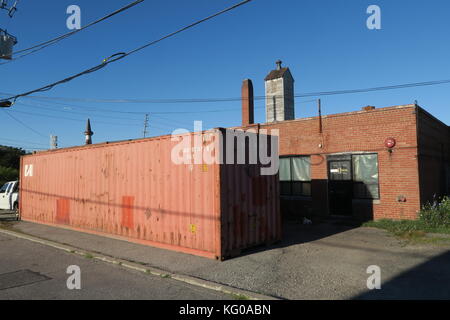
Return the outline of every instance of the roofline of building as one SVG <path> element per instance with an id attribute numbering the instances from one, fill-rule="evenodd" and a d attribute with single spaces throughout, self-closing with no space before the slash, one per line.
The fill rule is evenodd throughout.
<path id="1" fill-rule="evenodd" d="M 367 114 L 372 113 L 383 112 L 391 110 L 411 108 L 419 107 L 414 104 L 407 104 L 405 105 L 400 105 L 380 108 L 376 108 L 372 110 L 363 110 L 341 113 L 326 115 L 322 115 L 322 119 L 341 117 L 356 115 L 361 114 Z M 250 127 L 259 125 L 262 126 L 269 126 L 275 124 L 280 124 L 297 122 L 314 120 L 319 118 L 319 116 L 312 117 L 300 118 L 291 120 L 279 121 L 267 123 L 256 123 L 245 127 Z M 242 126 L 238 126 L 230 128 L 231 129 L 242 128 Z M 427 113 L 423 108 L 420 109 L 423 110 Z"/>
<path id="2" fill-rule="evenodd" d="M 69 147 L 63 148 L 49 149 L 45 150 L 35 151 L 29 154 L 26 154 L 20 157 L 26 157 L 30 156 L 43 155 L 54 153 L 60 153 L 78 150 L 84 150 L 89 149 L 106 147 L 107 146 L 118 145 L 147 142 L 158 140 L 170 139 L 174 136 L 183 136 L 209 133 L 218 131 L 222 132 L 228 130 L 232 130 L 232 128 L 215 127 L 211 129 L 193 132 L 190 131 L 186 133 L 175 134 L 168 134 L 157 136 L 144 138 L 128 139 L 113 141 L 108 141 L 87 145 L 77 145 Z"/>
<path id="3" fill-rule="evenodd" d="M 418 106 L 419 109 L 428 116 L 434 120 L 440 123 L 444 126 L 446 126 L 450 128 L 450 126 L 445 123 L 437 118 L 437 117 L 434 116 L 429 112 L 422 107 L 420 106 Z"/>

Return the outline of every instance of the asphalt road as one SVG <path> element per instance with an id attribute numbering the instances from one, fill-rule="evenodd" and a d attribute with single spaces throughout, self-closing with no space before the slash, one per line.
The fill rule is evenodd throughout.
<path id="1" fill-rule="evenodd" d="M 174 280 L 145 274 L 77 255 L 11 236 L 0 234 L 0 299 L 116 299 L 175 300 L 213 300 L 232 299 L 228 295 L 178 282 Z M 67 281 L 72 274 L 67 274 L 67 268 L 74 265 L 80 267 L 81 275 L 81 290 L 68 290 Z"/>
<path id="2" fill-rule="evenodd" d="M 409 243 L 397 238 L 382 230 L 349 226 L 339 223 L 327 223 L 309 226 L 294 224 L 285 225 L 283 242 L 268 247 L 263 247 L 245 252 L 239 257 L 222 262 L 104 237 L 27 222 L 10 221 L 5 224 L 18 232 L 64 244 L 69 244 L 84 251 L 99 252 L 107 256 L 140 263 L 174 274 L 190 276 L 248 291 L 288 299 L 450 299 L 450 238 L 440 243 Z M 381 270 L 381 290 L 369 290 L 367 286 L 368 275 L 367 270 L 369 266 L 379 266 Z M 0 240 L 0 264 L 7 256 Z M 0 267 L 0 274 L 9 271 L 19 270 L 20 266 L 4 270 Z M 41 261 L 36 257 L 30 257 L 28 262 Z M 69 265 L 70 261 L 65 261 L 63 271 Z M 63 287 L 66 276 L 61 276 Z M 108 267 L 114 269 L 114 264 Z"/>

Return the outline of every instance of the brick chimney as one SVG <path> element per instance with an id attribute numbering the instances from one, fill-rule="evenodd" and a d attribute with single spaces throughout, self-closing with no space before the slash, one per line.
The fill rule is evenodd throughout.
<path id="1" fill-rule="evenodd" d="M 254 124 L 254 94 L 252 81 L 248 79 L 247 79 L 243 81 L 242 87 L 242 91 L 241 95 L 242 99 L 242 126 L 247 126 L 253 124 Z"/>

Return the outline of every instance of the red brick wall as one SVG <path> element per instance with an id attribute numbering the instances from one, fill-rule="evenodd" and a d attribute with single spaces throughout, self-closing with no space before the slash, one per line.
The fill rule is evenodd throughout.
<path id="1" fill-rule="evenodd" d="M 249 125 L 254 124 L 254 91 L 252 81 L 248 79 L 247 79 L 243 81 L 241 90 L 242 104 L 242 125 L 245 126 Z"/>
<path id="2" fill-rule="evenodd" d="M 323 136 L 319 132 L 319 117 L 310 118 L 260 125 L 261 129 L 280 129 L 280 155 L 311 155 L 312 193 L 312 198 L 309 202 L 315 215 L 328 216 L 328 194 L 327 181 L 328 177 L 327 160 L 327 155 L 338 153 L 348 153 L 369 152 L 378 153 L 379 165 L 380 201 L 354 201 L 353 210 L 354 216 L 363 218 L 371 214 L 374 219 L 388 218 L 397 219 L 415 219 L 420 208 L 419 175 L 417 154 L 416 109 L 414 105 L 394 107 L 333 115 L 322 117 L 323 129 Z M 388 152 L 384 145 L 385 140 L 390 137 L 396 138 L 397 144 L 392 153 Z M 398 196 L 404 197 L 407 202 L 398 202 Z"/>
<path id="3" fill-rule="evenodd" d="M 423 109 L 419 108 L 418 117 L 419 147 L 420 178 L 421 194 L 421 201 L 422 205 L 427 203 L 433 201 L 434 196 L 439 197 L 448 193 L 448 169 L 450 166 L 450 150 L 449 127 L 435 118 Z"/>

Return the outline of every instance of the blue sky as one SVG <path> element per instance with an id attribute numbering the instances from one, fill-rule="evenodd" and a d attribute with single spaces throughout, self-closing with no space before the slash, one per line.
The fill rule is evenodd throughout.
<path id="1" fill-rule="evenodd" d="M 264 95 L 264 78 L 279 58 L 290 68 L 295 79 L 295 94 L 311 92 L 372 87 L 436 80 L 450 79 L 449 1 L 363 0 L 255 0 L 244 6 L 96 72 L 35 96 L 105 99 L 239 98 L 242 79 L 253 79 L 256 96 Z M 13 116 L 21 120 L 27 127 L 15 122 L 0 110 L 0 144 L 27 148 L 47 148 L 50 134 L 58 135 L 60 146 L 82 145 L 86 117 L 91 118 L 95 142 L 141 138 L 145 112 L 150 114 L 150 135 L 166 134 L 177 128 L 193 129 L 193 120 L 203 120 L 205 128 L 235 126 L 241 123 L 240 102 L 181 104 L 127 104 L 45 101 L 23 98 L 9 111 Z M 142 4 L 42 51 L 0 67 L 0 92 L 19 93 L 45 85 L 96 65 L 111 54 L 130 50 L 237 2 L 228 0 L 146 0 Z M 83 26 L 131 2 L 131 0 L 57 0 L 21 0 L 19 10 L 13 20 L 0 12 L 0 25 L 19 38 L 18 50 L 67 32 L 67 7 L 72 4 L 80 5 Z M 328 114 L 357 110 L 366 105 L 381 107 L 412 103 L 417 99 L 421 106 L 449 125 L 450 84 L 438 86 L 323 97 L 323 113 Z M 373 4 L 380 5 L 382 12 L 382 30 L 370 30 L 366 27 L 367 7 Z M 316 104 L 307 98 L 296 100 L 296 118 L 316 115 Z M 264 122 L 264 101 L 256 101 L 256 121 Z M 215 110 L 219 112 L 201 113 L 206 110 Z"/>

